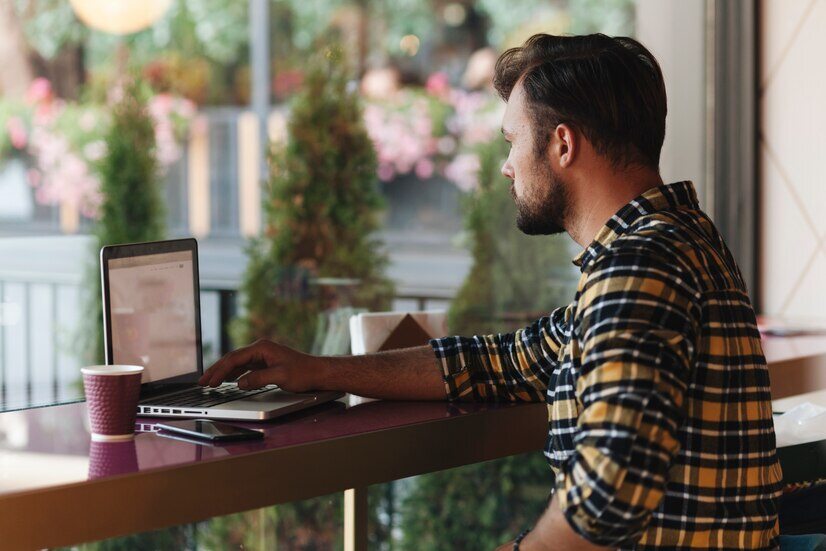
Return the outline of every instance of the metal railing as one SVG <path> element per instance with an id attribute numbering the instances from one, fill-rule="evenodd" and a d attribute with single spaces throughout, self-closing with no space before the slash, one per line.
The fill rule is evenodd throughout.
<path id="1" fill-rule="evenodd" d="M 76 400 L 83 397 L 79 373 L 84 351 L 91 345 L 89 337 L 96 328 L 96 321 L 83 318 L 90 310 L 83 304 L 86 299 L 83 287 L 77 283 L 29 281 L 7 278 L 0 281 L 0 303 L 2 307 L 0 323 L 0 410 L 16 409 Z M 228 351 L 231 345 L 226 328 L 235 313 L 235 291 L 226 289 L 203 289 L 202 302 L 206 305 L 215 304 L 217 308 L 208 309 L 202 320 L 205 336 L 205 350 L 210 360 Z"/>

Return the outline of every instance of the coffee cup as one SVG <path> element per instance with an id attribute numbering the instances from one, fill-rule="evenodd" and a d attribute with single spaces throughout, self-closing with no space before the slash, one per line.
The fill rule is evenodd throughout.
<path id="1" fill-rule="evenodd" d="M 81 368 L 83 379 L 91 431 L 92 440 L 98 442 L 110 442 L 127 441 L 133 438 L 143 367 L 132 365 L 100 365 Z"/>

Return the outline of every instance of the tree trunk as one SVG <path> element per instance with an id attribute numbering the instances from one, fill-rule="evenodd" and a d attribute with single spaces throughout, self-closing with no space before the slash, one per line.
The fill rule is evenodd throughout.
<path id="1" fill-rule="evenodd" d="M 53 90 L 58 97 L 71 100 L 78 100 L 85 80 L 85 70 L 83 44 L 75 43 L 65 43 L 52 59 L 46 59 L 35 52 L 30 53 L 35 73 L 48 79 L 52 84 Z"/>

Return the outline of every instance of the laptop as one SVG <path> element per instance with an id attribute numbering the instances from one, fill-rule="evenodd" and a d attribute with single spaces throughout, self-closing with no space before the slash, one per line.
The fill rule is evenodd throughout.
<path id="1" fill-rule="evenodd" d="M 197 241 L 184 239 L 103 247 L 100 253 L 106 364 L 140 365 L 144 367 L 138 413 L 155 417 L 192 417 L 233 420 L 262 421 L 337 399 L 345 395 L 340 392 L 287 393 L 273 385 L 258 389 L 243 391 L 234 383 L 224 383 L 215 389 L 196 385 L 203 371 L 198 258 Z"/>

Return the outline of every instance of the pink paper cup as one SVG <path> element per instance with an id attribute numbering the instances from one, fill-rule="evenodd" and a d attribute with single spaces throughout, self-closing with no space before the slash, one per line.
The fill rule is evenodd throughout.
<path id="1" fill-rule="evenodd" d="M 137 411 L 143 367 L 131 365 L 102 365 L 82 368 L 83 379 L 93 442 L 113 442 L 126 441 L 134 438 L 134 428 Z"/>

